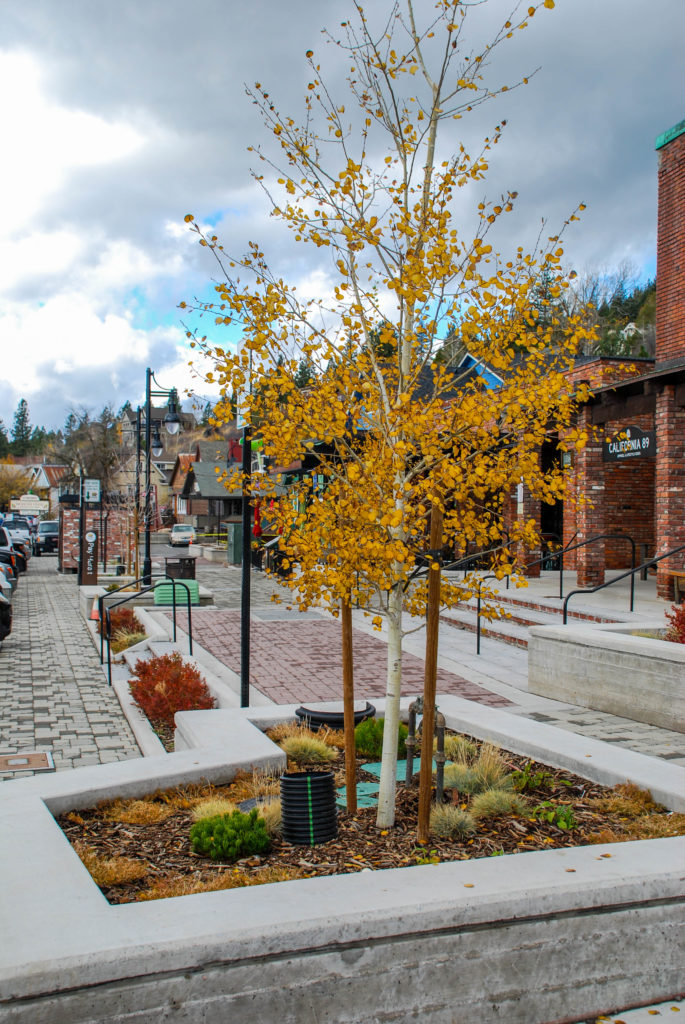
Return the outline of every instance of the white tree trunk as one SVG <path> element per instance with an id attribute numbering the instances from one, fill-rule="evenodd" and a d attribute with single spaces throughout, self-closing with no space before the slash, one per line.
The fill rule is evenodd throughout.
<path id="1" fill-rule="evenodd" d="M 402 587 L 396 586 L 390 595 L 387 617 L 388 637 L 388 656 L 385 719 L 377 820 L 377 827 L 386 828 L 393 826 L 395 815 L 395 797 L 397 766 L 397 743 L 401 689 L 402 643 L 402 616 L 403 596 Z"/>

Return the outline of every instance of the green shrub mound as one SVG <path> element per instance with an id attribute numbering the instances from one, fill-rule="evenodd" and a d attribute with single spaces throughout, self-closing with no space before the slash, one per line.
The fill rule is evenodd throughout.
<path id="1" fill-rule="evenodd" d="M 203 819 L 194 824 L 190 830 L 190 840 L 193 851 L 208 856 L 215 861 L 235 861 L 243 857 L 266 852 L 271 844 L 264 819 L 259 816 L 256 808 L 245 814 L 237 810 L 230 814 L 218 815 Z"/>
<path id="2" fill-rule="evenodd" d="M 362 755 L 377 760 L 381 758 L 382 753 L 384 726 L 384 718 L 371 718 L 360 723 L 355 729 L 355 740 L 356 750 Z M 398 746 L 397 753 L 399 759 L 406 758 L 406 741 L 408 730 L 406 724 L 400 723 L 398 733 Z"/>

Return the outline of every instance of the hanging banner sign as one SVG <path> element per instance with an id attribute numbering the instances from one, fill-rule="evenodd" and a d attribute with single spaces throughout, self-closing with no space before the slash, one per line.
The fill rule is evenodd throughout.
<path id="1" fill-rule="evenodd" d="M 603 443 L 603 461 L 621 461 L 639 458 L 654 457 L 656 447 L 656 438 L 655 431 L 644 431 L 636 426 L 629 426 L 624 428 L 609 440 Z"/>

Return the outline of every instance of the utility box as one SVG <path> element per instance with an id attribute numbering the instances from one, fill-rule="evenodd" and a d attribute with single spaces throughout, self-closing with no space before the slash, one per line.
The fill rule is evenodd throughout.
<path id="1" fill-rule="evenodd" d="M 195 557 L 187 557 L 165 558 L 165 574 L 173 579 L 180 579 L 195 580 Z"/>
<path id="2" fill-rule="evenodd" d="M 228 564 L 238 565 L 242 563 L 242 523 L 226 523 L 227 539 L 227 560 Z"/>

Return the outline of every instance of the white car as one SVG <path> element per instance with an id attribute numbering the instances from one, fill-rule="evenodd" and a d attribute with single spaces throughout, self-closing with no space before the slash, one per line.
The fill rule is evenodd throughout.
<path id="1" fill-rule="evenodd" d="M 195 530 L 191 525 L 181 524 L 176 524 L 171 529 L 169 541 L 170 546 L 186 546 L 195 541 L 196 537 Z"/>

